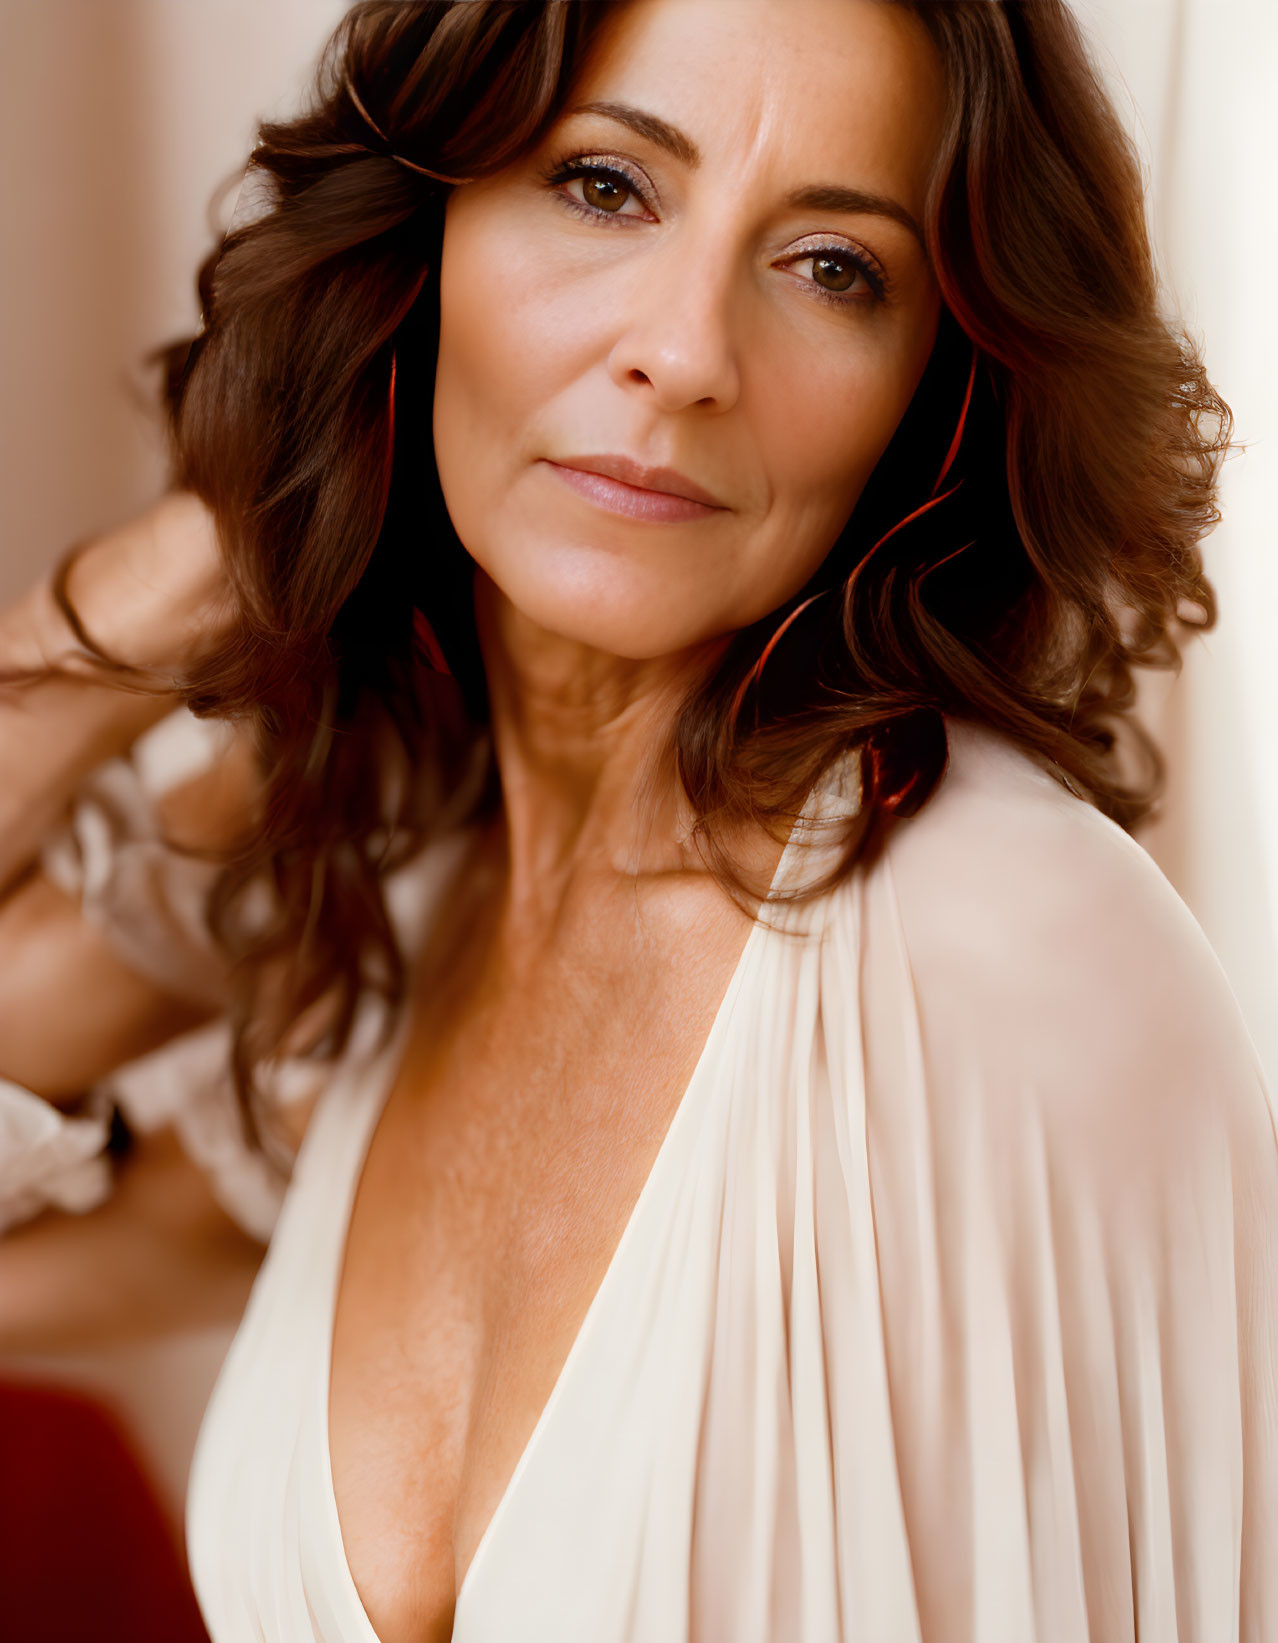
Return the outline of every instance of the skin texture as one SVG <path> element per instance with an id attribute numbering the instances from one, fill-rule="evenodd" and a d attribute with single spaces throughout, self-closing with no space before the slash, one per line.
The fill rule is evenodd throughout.
<path id="1" fill-rule="evenodd" d="M 418 967 L 411 1041 L 362 1165 L 340 1275 L 332 1349 L 329 1432 L 335 1498 L 351 1575 L 382 1643 L 450 1636 L 456 1596 L 610 1260 L 703 1046 L 750 929 L 704 871 L 687 837 L 673 783 L 652 758 L 689 679 L 730 632 L 775 608 L 806 581 L 836 536 L 910 400 L 935 338 L 939 294 L 910 229 L 886 219 L 783 204 L 793 189 L 828 183 L 889 195 L 919 221 L 940 119 L 940 68 L 915 19 L 870 0 L 636 0 L 614 14 L 571 100 L 627 102 L 682 129 L 702 153 L 696 167 L 599 114 L 565 117 L 534 155 L 450 197 L 444 235 L 435 439 L 444 494 L 460 537 L 477 562 L 476 601 L 505 806 L 489 835 L 477 835 Z M 682 470 L 725 504 L 707 517 L 674 525 L 633 522 L 583 500 L 542 459 L 611 451 Z M 644 201 L 621 195 L 626 221 L 581 217 L 582 181 L 548 186 L 543 171 L 582 152 L 631 170 Z M 848 307 L 829 306 L 814 285 L 816 249 L 867 249 L 892 278 L 894 297 L 877 306 L 857 276 Z M 781 853 L 770 839 L 748 842 L 766 873 Z"/>
<path id="2" fill-rule="evenodd" d="M 480 569 L 477 597 L 509 812 L 517 901 L 522 868 L 556 900 L 576 863 L 600 855 L 630 870 L 645 760 L 693 670 L 705 665 L 719 638 L 775 609 L 803 585 L 830 548 L 909 402 L 934 342 L 941 299 L 924 250 L 908 228 L 884 217 L 786 206 L 796 188 L 830 182 L 890 196 L 920 222 L 942 104 L 941 68 L 918 21 L 875 0 L 734 0 L 729 18 L 720 0 L 644 0 L 617 10 L 568 106 L 605 100 L 633 105 L 681 129 L 701 152 L 696 167 L 608 117 L 581 113 L 559 121 L 539 150 L 496 177 L 456 190 L 448 203 L 441 276 L 441 335 L 434 422 L 435 454 L 450 515 Z M 543 459 L 612 451 L 686 473 L 725 505 L 707 518 L 662 526 L 620 518 L 575 494 Z M 868 251 L 892 281 L 892 296 L 878 304 L 864 274 L 852 278 L 843 307 L 825 300 L 814 251 Z M 611 188 L 605 212 L 597 184 L 545 182 L 547 169 L 582 152 L 629 173 L 637 192 Z"/>
<path id="3" fill-rule="evenodd" d="M 658 114 L 696 139 L 703 158 L 695 170 L 613 120 L 590 114 L 563 120 L 539 152 L 497 178 L 456 191 L 449 205 L 442 277 L 443 322 L 436 404 L 436 452 L 450 512 L 468 549 L 522 615 L 553 633 L 623 658 L 658 658 L 752 622 L 794 593 L 828 551 L 910 399 L 934 337 L 938 297 L 921 248 L 899 223 L 777 206 L 792 187 L 821 180 L 856 182 L 919 206 L 933 136 L 924 126 L 904 145 L 886 116 L 894 99 L 877 74 L 878 45 L 907 32 L 889 8 L 866 7 L 859 49 L 825 50 L 845 0 L 803 5 L 817 26 L 775 29 L 771 0 L 735 0 L 730 31 L 720 5 L 654 0 L 616 28 L 574 101 L 618 100 Z M 617 450 L 685 470 L 727 505 L 708 520 L 661 527 L 618 520 L 575 498 L 538 458 Z M 821 300 L 811 251 L 837 245 L 872 249 L 898 282 L 895 300 L 881 305 L 859 274 L 841 310 Z M 594 205 L 601 193 L 581 178 L 552 188 L 541 177 L 548 162 L 579 150 L 621 158 L 650 191 L 651 207 L 611 186 L 595 221 L 581 219 L 568 204 Z M 706 96 L 718 75 L 735 95 Z M 803 85 L 802 114 L 792 110 L 795 85 Z"/>

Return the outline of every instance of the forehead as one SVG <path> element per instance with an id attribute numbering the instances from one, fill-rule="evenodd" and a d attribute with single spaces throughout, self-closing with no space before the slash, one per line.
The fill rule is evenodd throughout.
<path id="1" fill-rule="evenodd" d="M 624 0 L 611 11 L 580 73 L 569 103 L 608 100 L 630 103 L 679 127 L 696 142 L 706 169 L 743 171 L 789 184 L 819 182 L 894 185 L 920 207 L 941 130 L 944 99 L 944 71 L 935 47 L 917 16 L 889 0 Z"/>

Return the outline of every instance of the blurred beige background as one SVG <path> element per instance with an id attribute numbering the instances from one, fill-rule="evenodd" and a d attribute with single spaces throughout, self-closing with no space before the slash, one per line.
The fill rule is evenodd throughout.
<path id="1" fill-rule="evenodd" d="M 207 215 L 217 185 L 238 174 L 253 143 L 257 117 L 289 112 L 323 41 L 346 7 L 338 0 L 0 0 L 0 150 L 5 156 L 0 315 L 0 599 L 12 598 L 74 535 L 123 518 L 153 498 L 163 479 L 163 454 L 157 424 L 135 399 L 143 386 L 138 363 L 146 349 L 197 327 L 194 272 L 215 237 Z M 224 227 L 235 200 L 231 186 L 220 219 Z"/>
<path id="2" fill-rule="evenodd" d="M 1271 289 L 1278 256 L 1278 199 L 1271 176 L 1278 149 L 1278 7 L 1267 0 L 1072 0 L 1145 160 L 1152 234 L 1169 305 L 1204 344 L 1209 373 L 1236 415 L 1234 438 L 1247 448 L 1231 454 L 1221 478 L 1222 523 L 1203 544 L 1208 571 L 1216 585 L 1221 613 L 1217 629 L 1191 645 L 1180 680 L 1151 675 L 1144 693 L 1148 719 L 1169 754 L 1170 782 L 1163 817 L 1139 835 L 1197 915 L 1225 967 L 1267 1071 L 1271 1096 L 1278 1098 L 1278 562 L 1274 498 L 1278 477 L 1278 312 Z"/>
<path id="3" fill-rule="evenodd" d="M 158 424 L 139 399 L 141 354 L 196 325 L 194 271 L 214 236 L 207 212 L 218 185 L 239 174 L 260 115 L 285 113 L 294 103 L 323 40 L 345 7 L 337 0 L 0 0 L 0 142 L 6 159 L 0 304 L 0 599 L 17 594 L 74 537 L 124 518 L 157 495 L 164 468 Z M 1155 238 L 1171 304 L 1205 341 L 1211 374 L 1237 413 L 1236 436 L 1251 447 L 1226 466 L 1223 523 L 1205 545 L 1223 609 L 1218 631 L 1194 646 L 1180 681 L 1154 680 L 1146 699 L 1171 761 L 1172 782 L 1163 818 L 1141 836 L 1205 927 L 1231 980 L 1276 1091 L 1278 1087 L 1278 734 L 1278 563 L 1273 540 L 1278 310 L 1270 292 L 1278 248 L 1271 166 L 1278 149 L 1278 7 L 1261 0 L 1074 0 L 1145 157 Z M 219 1327 L 178 1340 L 52 1360 L 44 1367 L 106 1387 L 127 1407 L 176 1512 L 198 1417 L 229 1335 Z M 219 223 L 227 222 L 235 188 L 223 195 Z"/>

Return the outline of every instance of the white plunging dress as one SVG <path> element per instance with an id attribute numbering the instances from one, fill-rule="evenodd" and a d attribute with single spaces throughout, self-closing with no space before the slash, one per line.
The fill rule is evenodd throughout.
<path id="1" fill-rule="evenodd" d="M 801 907 L 773 906 L 751 932 L 698 1063 L 583 1325 L 461 1584 L 454 1643 L 1272 1643 L 1278 1636 L 1278 1146 L 1269 1094 L 1233 994 L 1199 926 L 1142 848 L 1001 736 L 950 719 L 950 762 L 937 792 L 870 870 Z M 213 1643 L 378 1643 L 346 1565 L 333 1491 L 326 1422 L 333 1308 L 354 1189 L 400 1055 L 403 1032 L 376 1052 L 373 1013 L 318 1101 L 243 1321 L 206 1411 L 189 1484 L 187 1530 L 193 1577 Z M 424 855 L 402 897 L 417 940 L 462 842 L 456 835 Z M 855 803 L 855 766 L 846 760 L 808 801 L 811 824 Z M 777 870 L 777 886 L 819 870 L 826 847 L 800 824 Z"/>

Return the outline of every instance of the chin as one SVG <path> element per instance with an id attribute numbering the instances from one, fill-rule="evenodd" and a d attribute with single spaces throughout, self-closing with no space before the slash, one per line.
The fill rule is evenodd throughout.
<path id="1" fill-rule="evenodd" d="M 715 611 L 699 610 L 692 590 L 671 585 L 673 580 L 653 565 L 629 564 L 617 552 L 594 548 L 539 548 L 529 543 L 516 555 L 501 555 L 505 563 L 481 563 L 485 572 L 517 615 L 554 636 L 621 658 L 638 661 L 652 660 L 688 649 L 723 631 L 726 624 L 715 625 Z"/>

